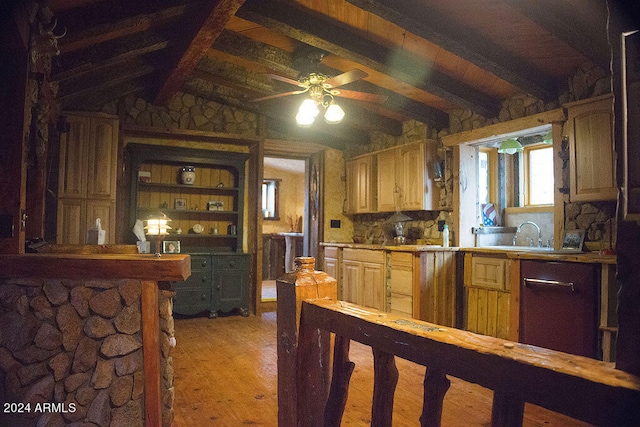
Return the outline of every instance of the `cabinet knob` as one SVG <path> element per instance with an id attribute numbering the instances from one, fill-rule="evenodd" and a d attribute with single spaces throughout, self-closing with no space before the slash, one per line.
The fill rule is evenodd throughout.
<path id="1" fill-rule="evenodd" d="M 229 265 L 230 267 L 234 267 L 235 265 L 236 264 L 232 261 L 228 263 L 230 264 Z"/>
<path id="2" fill-rule="evenodd" d="M 204 275 L 201 279 L 202 283 L 206 283 L 208 282 L 208 278 L 205 276 Z"/>
<path id="3" fill-rule="evenodd" d="M 201 296 L 201 300 L 203 301 L 207 300 L 207 294 L 202 294 Z"/>
<path id="4" fill-rule="evenodd" d="M 202 267 L 206 267 L 207 265 L 207 261 L 203 261 L 201 265 Z"/>

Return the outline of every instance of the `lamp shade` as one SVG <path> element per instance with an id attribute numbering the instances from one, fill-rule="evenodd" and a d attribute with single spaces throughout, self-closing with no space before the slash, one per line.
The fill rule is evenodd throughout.
<path id="1" fill-rule="evenodd" d="M 296 116 L 296 123 L 300 126 L 304 127 L 312 125 L 319 112 L 316 102 L 311 99 L 305 99 L 300 106 L 298 112 Z"/>
<path id="2" fill-rule="evenodd" d="M 509 154 L 511 155 L 517 152 L 523 152 L 523 146 L 515 139 L 509 139 L 502 142 L 498 148 L 498 152 L 504 154 Z"/>
<path id="3" fill-rule="evenodd" d="M 345 113 L 343 109 L 338 105 L 332 102 L 327 109 L 325 113 L 324 118 L 327 123 L 334 124 L 340 123 L 344 117 Z"/>

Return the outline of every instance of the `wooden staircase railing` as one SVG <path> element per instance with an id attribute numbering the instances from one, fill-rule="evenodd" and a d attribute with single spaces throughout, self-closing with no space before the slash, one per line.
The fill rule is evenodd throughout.
<path id="1" fill-rule="evenodd" d="M 346 404 L 349 382 L 354 365 L 349 359 L 349 342 L 353 340 L 371 347 L 374 355 L 374 385 L 371 426 L 391 426 L 394 394 L 398 376 L 395 361 L 396 356 L 425 366 L 423 409 L 420 419 L 421 426 L 440 426 L 443 401 L 449 386 L 448 375 L 494 390 L 491 426 L 522 426 L 525 401 L 594 425 L 613 426 L 640 426 L 640 377 L 615 369 L 604 362 L 437 325 L 365 308 L 337 300 L 336 281 L 325 274 L 313 270 L 313 258 L 298 258 L 296 271 L 278 280 L 278 393 L 280 426 L 339 426 Z M 331 333 L 335 334 L 332 347 Z"/>

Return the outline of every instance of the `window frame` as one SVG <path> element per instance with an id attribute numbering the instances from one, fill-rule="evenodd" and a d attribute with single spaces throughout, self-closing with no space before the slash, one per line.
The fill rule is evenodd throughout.
<path id="1" fill-rule="evenodd" d="M 530 199 L 531 189 L 530 191 L 531 184 L 530 169 L 529 165 L 530 161 L 530 153 L 534 151 L 545 149 L 550 149 L 552 153 L 551 166 L 553 173 L 554 171 L 553 146 L 548 144 L 540 143 L 541 144 L 536 144 L 525 146 L 522 153 L 523 179 L 523 190 L 524 194 L 523 203 L 523 207 L 537 207 L 552 206 L 554 205 L 553 194 L 555 187 L 555 182 L 552 187 L 552 199 L 551 203 L 531 204 Z M 555 181 L 555 175 L 553 180 Z"/>
<path id="2" fill-rule="evenodd" d="M 498 167 L 498 152 L 496 148 L 486 147 L 478 147 L 478 151 L 487 154 L 488 162 L 487 168 L 488 172 L 488 202 L 494 204 L 494 205 L 498 203 L 498 190 L 499 186 Z"/>
<path id="3" fill-rule="evenodd" d="M 281 179 L 268 179 L 263 179 L 262 187 L 264 188 L 265 185 L 272 185 L 274 188 L 273 213 L 269 216 L 264 216 L 264 208 L 265 204 L 268 204 L 268 201 L 264 199 L 262 200 L 263 212 L 263 219 L 266 220 L 280 221 L 279 210 L 279 187 Z M 264 190 L 262 190 L 261 195 L 264 195 Z"/>

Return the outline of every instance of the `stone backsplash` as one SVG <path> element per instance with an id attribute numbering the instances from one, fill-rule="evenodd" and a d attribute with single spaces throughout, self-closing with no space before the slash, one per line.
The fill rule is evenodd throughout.
<path id="1" fill-rule="evenodd" d="M 141 323 L 141 282 L 137 280 L 72 280 L 19 278 L 0 281 L 0 378 L 4 384 L 2 401 L 6 407 L 0 414 L 0 425 L 15 426 L 60 426 L 64 425 L 125 426 L 143 426 L 145 417 L 144 402 L 144 372 Z M 174 333 L 171 302 L 172 292 L 162 291 L 159 300 L 163 418 L 163 426 L 168 427 L 173 421 L 173 375 L 170 340 Z"/>

